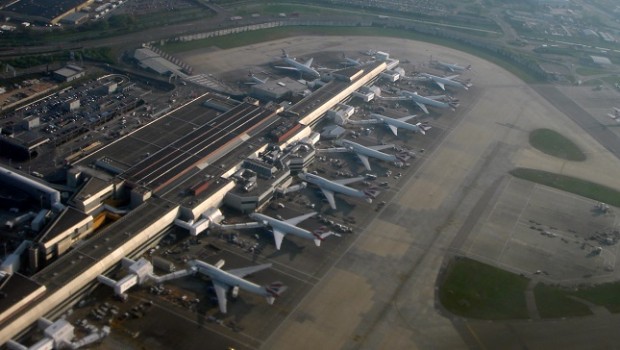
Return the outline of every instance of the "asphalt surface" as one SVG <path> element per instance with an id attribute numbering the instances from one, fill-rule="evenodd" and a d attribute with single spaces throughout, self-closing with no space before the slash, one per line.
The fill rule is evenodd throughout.
<path id="1" fill-rule="evenodd" d="M 612 153 L 616 158 L 620 159 L 620 140 L 617 135 L 604 126 L 599 123 L 594 117 L 575 102 L 560 91 L 555 87 L 551 85 L 532 85 L 531 87 L 565 115 L 569 117 L 574 122 Z"/>

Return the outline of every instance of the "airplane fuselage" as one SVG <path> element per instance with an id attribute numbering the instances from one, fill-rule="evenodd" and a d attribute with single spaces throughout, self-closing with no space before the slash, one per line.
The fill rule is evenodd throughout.
<path id="1" fill-rule="evenodd" d="M 379 114 L 372 113 L 371 116 L 373 118 L 381 121 L 387 125 L 391 125 L 397 128 L 401 128 L 407 130 L 419 133 L 423 133 L 423 130 L 418 126 L 417 125 L 406 122 Z"/>
<path id="2" fill-rule="evenodd" d="M 197 269 L 198 272 L 207 276 L 214 280 L 232 287 L 237 286 L 241 289 L 251 293 L 263 296 L 272 296 L 266 289 L 266 288 L 244 279 L 236 276 L 212 265 L 198 260 L 194 260 L 189 264 Z"/>
<path id="3" fill-rule="evenodd" d="M 390 162 L 395 162 L 399 160 L 396 157 L 396 156 L 388 154 L 382 152 L 362 145 L 349 140 L 342 140 L 342 145 L 350 149 L 354 152 L 370 157 Z"/>
<path id="4" fill-rule="evenodd" d="M 456 64 L 452 64 L 439 61 L 437 61 L 437 64 L 444 69 L 446 69 L 453 72 L 461 72 L 467 69 L 467 68 Z"/>
<path id="5" fill-rule="evenodd" d="M 301 238 L 313 240 L 318 238 L 313 234 L 307 230 L 277 219 L 268 216 L 260 213 L 253 213 L 248 216 L 258 222 L 267 225 L 284 233 L 285 234 L 290 234 Z"/>
<path id="6" fill-rule="evenodd" d="M 363 198 L 367 198 L 367 195 L 363 191 L 357 190 L 341 184 L 334 182 L 313 174 L 307 173 L 302 173 L 297 175 L 303 180 L 333 192 L 338 193 L 352 197 Z"/>
<path id="7" fill-rule="evenodd" d="M 450 108 L 449 104 L 445 102 L 439 101 L 419 95 L 410 91 L 402 90 L 401 93 L 402 96 L 405 96 L 417 103 L 422 103 L 420 104 L 428 105 L 439 108 Z"/>
<path id="8" fill-rule="evenodd" d="M 450 79 L 433 75 L 431 74 L 425 73 L 421 73 L 421 75 L 438 83 L 448 86 L 450 86 L 467 90 L 468 86 L 460 82 Z"/>
<path id="9" fill-rule="evenodd" d="M 304 73 L 314 77 L 320 77 L 320 73 L 314 69 L 303 64 L 289 57 L 285 57 L 284 59 L 283 57 L 284 62 L 298 70 L 300 73 Z"/>

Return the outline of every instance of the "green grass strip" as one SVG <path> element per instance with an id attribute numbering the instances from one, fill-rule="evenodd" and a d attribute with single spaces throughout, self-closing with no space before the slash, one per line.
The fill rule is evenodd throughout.
<path id="1" fill-rule="evenodd" d="M 542 152 L 556 157 L 572 161 L 585 161 L 586 156 L 577 145 L 567 138 L 553 130 L 547 129 L 536 129 L 531 132 L 529 136 L 529 141 L 532 146 Z"/>
<path id="2" fill-rule="evenodd" d="M 538 283 L 534 289 L 534 293 L 539 314 L 543 318 L 581 317 L 593 314 L 592 313 L 588 306 L 569 297 L 569 295 L 566 290 L 554 286 Z"/>
<path id="3" fill-rule="evenodd" d="M 589 301 L 595 304 L 606 307 L 611 312 L 616 313 L 620 313 L 620 282 L 616 282 L 612 283 L 608 283 L 580 289 L 570 293 L 578 297 Z"/>
<path id="4" fill-rule="evenodd" d="M 517 168 L 510 171 L 510 174 L 516 177 L 558 189 L 612 205 L 617 207 L 620 206 L 620 192 L 612 188 L 582 179 L 564 175 L 534 169 L 524 168 Z"/>
<path id="5" fill-rule="evenodd" d="M 467 258 L 456 258 L 449 265 L 445 276 L 440 286 L 439 293 L 440 300 L 444 307 L 451 312 L 458 315 L 471 318 L 495 320 L 510 319 L 526 319 L 528 315 L 524 293 L 529 279 Z"/>

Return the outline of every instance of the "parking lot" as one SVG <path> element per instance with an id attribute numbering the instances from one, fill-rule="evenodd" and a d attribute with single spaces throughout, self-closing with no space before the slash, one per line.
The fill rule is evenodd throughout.
<path id="1" fill-rule="evenodd" d="M 592 200 L 515 178 L 508 178 L 505 183 L 496 201 L 491 203 L 487 214 L 483 215 L 469 242 L 463 246 L 466 255 L 526 275 L 536 275 L 545 280 L 555 283 L 573 284 L 582 280 L 600 281 L 614 276 L 618 251 L 618 240 L 620 236 L 616 214 L 612 211 L 605 213 L 596 207 L 598 203 Z"/>

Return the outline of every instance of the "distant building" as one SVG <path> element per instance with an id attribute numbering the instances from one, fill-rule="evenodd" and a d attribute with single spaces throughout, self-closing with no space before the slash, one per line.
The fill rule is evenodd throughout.
<path id="1" fill-rule="evenodd" d="M 22 121 L 22 125 L 25 130 L 31 130 L 39 126 L 40 124 L 40 118 L 37 116 L 32 115 L 34 116 L 29 116 L 25 117 Z"/>
<path id="2" fill-rule="evenodd" d="M 161 75 L 165 75 L 172 74 L 177 75 L 181 72 L 182 68 L 175 64 L 160 56 L 160 55 L 148 48 L 140 48 L 135 50 L 134 54 L 134 58 L 142 68 L 146 69 L 150 69 Z"/>
<path id="3" fill-rule="evenodd" d="M 89 14 L 88 13 L 80 12 L 73 12 L 63 17 L 60 21 L 61 24 L 66 25 L 79 25 L 86 22 L 89 18 Z"/>
<path id="4" fill-rule="evenodd" d="M 287 77 L 276 80 L 270 80 L 262 84 L 253 85 L 251 89 L 251 96 L 264 100 L 277 100 L 285 98 L 289 98 L 295 95 L 302 95 L 307 88 L 306 85 Z"/>
<path id="5" fill-rule="evenodd" d="M 590 58 L 592 63 L 599 66 L 608 66 L 612 65 L 612 63 L 609 58 L 601 56 L 597 56 L 591 55 Z"/>
<path id="6" fill-rule="evenodd" d="M 83 68 L 73 65 L 68 65 L 65 67 L 57 70 L 53 72 L 53 77 L 57 80 L 63 82 L 69 82 L 80 78 L 84 76 L 85 72 Z"/>

